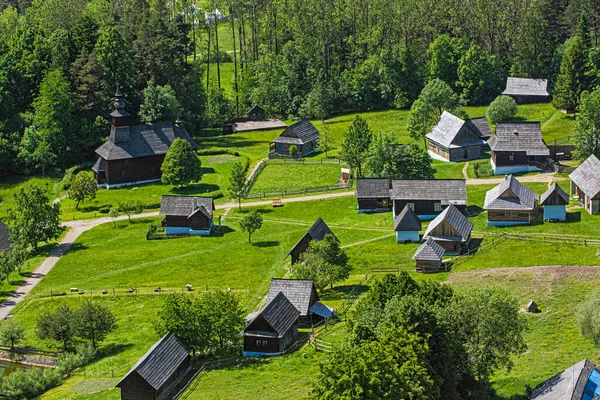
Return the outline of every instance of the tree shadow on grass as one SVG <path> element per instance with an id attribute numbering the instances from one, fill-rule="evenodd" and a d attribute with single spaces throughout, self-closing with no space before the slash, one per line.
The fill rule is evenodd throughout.
<path id="1" fill-rule="evenodd" d="M 99 348 L 95 360 L 99 360 L 103 358 L 116 355 L 125 351 L 135 346 L 131 343 L 111 343 L 106 345 Z"/>
<path id="2" fill-rule="evenodd" d="M 262 242 L 252 243 L 253 246 L 256 247 L 262 248 L 279 246 L 281 242 L 277 241 L 264 241 Z"/>
<path id="3" fill-rule="evenodd" d="M 229 226 L 223 225 L 217 229 L 215 229 L 211 235 L 211 236 L 216 237 L 222 237 L 227 234 L 234 232 L 236 231 Z"/>
<path id="4" fill-rule="evenodd" d="M 75 252 L 85 250 L 87 250 L 89 247 L 80 243 L 77 242 L 72 244 L 70 249 L 69 252 Z"/>
<path id="5" fill-rule="evenodd" d="M 217 185 L 213 184 L 195 184 L 182 187 L 178 187 L 180 188 L 175 187 L 170 190 L 170 192 L 183 195 L 200 195 L 203 193 L 208 193 L 217 191 L 221 188 Z"/>
<path id="6" fill-rule="evenodd" d="M 211 167 L 202 167 L 202 174 L 208 174 L 215 173 L 215 169 Z"/>
<path id="7" fill-rule="evenodd" d="M 476 216 L 480 214 L 484 211 L 482 208 L 482 207 L 475 205 L 471 205 L 467 207 L 468 216 Z"/>
<path id="8" fill-rule="evenodd" d="M 574 212 L 567 212 L 566 215 L 566 221 L 563 221 L 563 223 L 567 223 L 580 222 L 581 220 L 581 211 L 578 211 Z"/>
<path id="9" fill-rule="evenodd" d="M 354 290 L 354 293 L 360 295 L 368 291 L 369 287 L 370 286 L 364 285 L 353 284 L 355 285 L 346 285 L 336 286 L 332 289 L 328 288 L 323 291 L 319 293 L 320 298 L 325 301 L 341 300 L 346 299 L 349 294 Z"/>

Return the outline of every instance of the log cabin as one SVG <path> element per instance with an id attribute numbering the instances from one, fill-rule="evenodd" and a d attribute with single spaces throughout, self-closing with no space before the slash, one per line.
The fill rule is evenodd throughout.
<path id="1" fill-rule="evenodd" d="M 418 215 L 421 221 L 434 219 L 438 215 L 447 207 L 452 204 L 464 213 L 467 206 L 467 198 L 466 181 L 463 179 L 442 179 L 438 180 L 433 179 L 429 180 L 392 180 L 392 187 L 390 191 L 390 197 L 393 203 L 394 215 L 398 215 L 407 205 Z"/>
<path id="2" fill-rule="evenodd" d="M 421 273 L 429 273 L 440 272 L 444 270 L 442 263 L 442 258 L 445 252 L 444 248 L 435 242 L 433 239 L 429 238 L 417 249 L 413 257 L 416 263 L 416 272 Z"/>
<path id="3" fill-rule="evenodd" d="M 246 117 L 249 119 L 258 121 L 265 120 L 266 118 L 266 112 L 260 107 L 256 105 L 255 105 L 246 113 Z"/>
<path id="4" fill-rule="evenodd" d="M 477 125 L 468 122 L 446 111 L 444 111 L 436 124 L 426 136 L 428 143 L 428 151 L 431 157 L 443 161 L 449 161 L 451 162 L 478 159 L 482 157 L 482 150 L 486 143 L 481 134 Z"/>
<path id="5" fill-rule="evenodd" d="M 289 252 L 288 255 L 290 255 L 292 264 L 295 264 L 300 258 L 301 254 L 305 252 L 308 247 L 309 243 L 313 240 L 323 240 L 325 236 L 329 234 L 333 236 L 338 243 L 339 241 L 335 235 L 320 216 L 316 221 L 303 237 L 295 244 Z"/>
<path id="6" fill-rule="evenodd" d="M 570 192 L 578 197 L 580 204 L 584 207 L 586 211 L 592 215 L 600 214 L 600 161 L 596 156 L 592 154 L 578 167 L 568 176 L 571 179 Z"/>
<path id="7" fill-rule="evenodd" d="M 396 243 L 420 242 L 420 232 L 422 227 L 421 220 L 407 204 L 400 214 L 395 217 L 394 224 L 394 229 L 396 233 Z"/>
<path id="8" fill-rule="evenodd" d="M 170 332 L 169 332 L 157 342 L 145 354 L 116 385 L 121 391 L 121 400 L 160 400 L 173 398 L 173 391 L 182 381 L 191 369 L 191 362 L 190 351 L 182 341 Z"/>
<path id="9" fill-rule="evenodd" d="M 283 293 L 279 292 L 262 310 L 257 313 L 247 325 L 242 332 L 244 342 L 243 345 L 243 356 L 276 356 L 282 354 L 289 346 L 293 345 L 298 334 L 298 319 L 300 315 L 300 311 L 291 303 Z"/>
<path id="10" fill-rule="evenodd" d="M 288 279 L 272 278 L 267 296 L 266 304 L 269 304 L 279 293 L 283 293 L 286 297 L 296 308 L 300 313 L 298 320 L 298 327 L 311 327 L 325 319 L 329 319 L 333 314 L 333 310 L 326 306 L 320 303 L 318 294 L 312 280 Z"/>
<path id="11" fill-rule="evenodd" d="M 484 208 L 488 213 L 488 226 L 509 226 L 529 224 L 535 218 L 536 202 L 539 198 L 538 195 L 523 185 L 515 178 L 510 174 L 505 180 L 498 185 L 487 192 L 485 197 Z"/>
<path id="12" fill-rule="evenodd" d="M 290 147 L 294 145 L 298 148 L 298 156 L 305 156 L 317 151 L 320 134 L 319 132 L 309 120 L 303 120 L 290 126 L 278 137 L 271 142 L 271 146 L 269 156 L 291 156 L 290 151 Z"/>
<path id="13" fill-rule="evenodd" d="M 115 97 L 114 110 L 110 115 L 112 120 L 109 140 L 96 149 L 97 160 L 92 169 L 99 187 L 109 189 L 161 181 L 161 167 L 165 156 L 174 140 L 178 138 L 188 141 L 195 151 L 198 147 L 186 130 L 178 122 L 174 125 L 170 122 L 153 122 L 148 124 L 130 125 L 131 115 L 126 112 L 122 93 L 118 88 Z"/>
<path id="14" fill-rule="evenodd" d="M 423 241 L 431 239 L 438 244 L 443 247 L 445 251 L 445 255 L 460 255 L 463 249 L 468 246 L 471 239 L 471 233 L 473 225 L 454 205 L 450 205 L 430 223 L 423 237 Z"/>
<path id="15" fill-rule="evenodd" d="M 548 79 L 535 79 L 525 78 L 507 77 L 506 87 L 502 94 L 513 98 L 518 104 L 541 103 L 550 102 L 550 93 L 548 87 Z"/>
<path id="16" fill-rule="evenodd" d="M 491 150 L 491 157 L 490 162 L 495 175 L 503 175 L 522 172 L 530 172 L 543 170 L 553 168 L 554 164 L 552 159 L 550 159 L 550 151 L 543 139 L 539 122 L 497 122 L 495 134 L 488 140 L 488 144 Z"/>
<path id="17" fill-rule="evenodd" d="M 162 225 L 165 229 L 165 235 L 180 235 L 203 236 L 210 235 L 214 227 L 213 220 L 214 202 L 212 197 L 188 196 L 175 196 L 163 195 L 161 201 L 159 215 L 163 216 Z"/>
<path id="18" fill-rule="evenodd" d="M 360 178 L 356 180 L 356 189 L 355 193 L 358 205 L 358 212 L 361 213 L 388 211 L 392 208 L 392 204 L 390 197 L 391 181 L 386 178 Z"/>
<path id="19" fill-rule="evenodd" d="M 557 183 L 553 183 L 550 187 L 540 198 L 540 206 L 544 206 L 544 221 L 566 221 L 566 207 L 569 203 L 569 196 Z"/>
<path id="20" fill-rule="evenodd" d="M 535 387 L 531 396 L 531 400 L 573 400 L 577 399 L 586 400 L 592 400 L 600 398 L 600 369 L 586 358 L 578 363 L 555 375 Z"/>

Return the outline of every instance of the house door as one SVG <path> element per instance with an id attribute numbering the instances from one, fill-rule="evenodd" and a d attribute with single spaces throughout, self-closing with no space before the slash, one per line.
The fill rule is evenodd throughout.
<path id="1" fill-rule="evenodd" d="M 469 151 L 468 149 L 464 149 L 463 152 L 463 158 L 465 159 L 469 159 Z"/>

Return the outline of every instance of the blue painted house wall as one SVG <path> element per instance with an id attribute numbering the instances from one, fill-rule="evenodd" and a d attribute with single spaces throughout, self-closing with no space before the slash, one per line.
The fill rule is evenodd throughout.
<path id="1" fill-rule="evenodd" d="M 545 205 L 544 208 L 544 220 L 553 220 L 566 221 L 566 206 L 562 205 Z"/>
<path id="2" fill-rule="evenodd" d="M 528 225 L 530 223 L 526 221 L 488 221 L 486 226 L 494 226 L 498 227 L 511 226 Z"/>
<path id="3" fill-rule="evenodd" d="M 210 225 L 209 229 L 203 230 L 193 230 L 189 227 L 175 227 L 169 226 L 165 227 L 165 235 L 179 235 L 202 236 L 207 236 L 211 234 L 214 225 L 212 220 L 210 221 Z"/>
<path id="4" fill-rule="evenodd" d="M 490 157 L 490 163 L 493 169 L 494 175 L 506 175 L 511 174 L 532 172 L 541 171 L 541 169 L 537 167 L 528 165 L 518 165 L 510 166 L 496 167 L 492 159 Z"/>
<path id="5" fill-rule="evenodd" d="M 419 231 L 397 231 L 396 233 L 396 237 L 397 243 L 401 243 L 406 241 L 413 242 L 420 242 L 420 236 Z"/>

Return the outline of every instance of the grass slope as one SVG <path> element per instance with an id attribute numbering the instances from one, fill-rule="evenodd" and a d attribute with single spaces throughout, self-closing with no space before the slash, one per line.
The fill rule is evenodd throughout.
<path id="1" fill-rule="evenodd" d="M 252 194 L 258 194 L 266 192 L 281 191 L 327 185 L 334 186 L 338 183 L 340 175 L 340 166 L 333 164 L 296 164 L 292 165 L 288 164 L 267 164 L 258 176 L 253 185 L 251 191 Z"/>

